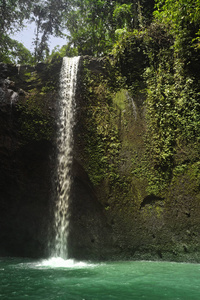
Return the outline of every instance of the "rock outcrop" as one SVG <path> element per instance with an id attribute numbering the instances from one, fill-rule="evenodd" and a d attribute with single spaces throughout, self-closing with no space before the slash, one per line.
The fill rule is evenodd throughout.
<path id="1" fill-rule="evenodd" d="M 30 83 L 23 81 L 24 73 L 29 71 L 25 67 L 20 75 L 17 67 L 0 64 L 0 71 L 1 76 L 0 85 L 0 167 L 0 229 L 0 255 L 27 256 L 36 257 L 46 255 L 46 250 L 50 201 L 51 179 L 51 162 L 50 157 L 52 150 L 52 142 L 44 137 L 34 139 L 28 131 L 28 127 L 23 127 L 25 124 L 24 112 L 31 123 L 31 108 L 29 113 L 26 104 L 31 88 Z"/>
<path id="2" fill-rule="evenodd" d="M 162 194 L 149 192 L 148 187 L 148 173 L 144 164 L 146 147 L 144 140 L 146 128 L 144 93 L 139 92 L 134 97 L 125 89 L 116 88 L 116 80 L 121 81 L 107 58 L 98 59 L 82 57 L 77 94 L 77 120 L 74 132 L 74 160 L 72 172 L 73 178 L 72 196 L 70 206 L 70 256 L 80 259 L 156 259 L 200 262 L 200 226 L 199 219 L 200 211 L 199 196 L 199 163 L 194 161 L 185 170 L 174 175 Z M 0 64 L 0 214 L 0 255 L 43 257 L 48 255 L 47 245 L 51 235 L 53 198 L 52 181 L 55 165 L 56 105 L 58 98 L 58 81 L 61 63 L 41 64 L 34 68 L 25 66 L 20 68 Z"/>

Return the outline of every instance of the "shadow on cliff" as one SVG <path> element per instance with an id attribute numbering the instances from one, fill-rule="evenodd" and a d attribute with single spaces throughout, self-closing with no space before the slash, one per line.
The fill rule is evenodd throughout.
<path id="1" fill-rule="evenodd" d="M 72 196 L 70 206 L 70 226 L 69 239 L 70 251 L 69 255 L 77 259 L 85 259 L 102 260 L 110 258 L 111 249 L 113 244 L 112 237 L 112 229 L 108 224 L 103 210 L 104 210 L 103 206 L 99 203 L 97 197 L 94 192 L 92 184 L 89 179 L 89 178 L 83 167 L 79 164 L 77 160 L 74 160 L 72 173 L 73 177 Z"/>

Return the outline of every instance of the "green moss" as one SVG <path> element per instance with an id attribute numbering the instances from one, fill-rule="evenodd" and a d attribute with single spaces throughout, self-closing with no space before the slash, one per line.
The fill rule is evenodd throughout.
<path id="1" fill-rule="evenodd" d="M 125 83 L 123 87 L 129 90 L 133 97 L 139 93 L 146 91 L 145 100 L 146 135 L 145 142 L 146 153 L 143 152 L 143 157 L 136 157 L 135 153 L 136 147 L 128 134 L 123 134 L 123 140 L 122 147 L 124 151 L 132 147 L 133 151 L 132 163 L 133 167 L 132 174 L 134 176 L 144 177 L 148 179 L 148 193 L 152 193 L 158 195 L 163 194 L 169 186 L 171 181 L 176 174 L 184 171 L 188 164 L 198 160 L 199 154 L 200 116 L 199 111 L 199 84 L 197 84 L 198 75 L 192 76 L 188 71 L 187 62 L 189 53 L 184 51 L 179 47 L 185 47 L 182 43 L 174 45 L 174 40 L 172 36 L 162 24 L 153 24 L 145 31 L 136 31 L 124 34 L 118 41 L 113 50 L 114 64 L 124 78 Z M 121 111 L 125 109 L 122 91 L 116 94 L 114 101 Z M 130 130 L 130 119 L 127 113 L 124 113 L 128 122 L 123 124 Z M 187 40 L 191 39 L 188 35 Z M 187 53 L 187 57 L 183 56 Z"/>
<path id="2" fill-rule="evenodd" d="M 145 195 L 146 183 L 143 176 L 139 176 L 139 170 L 141 166 L 143 147 L 142 137 L 143 127 L 139 112 L 137 122 L 133 110 L 133 105 L 126 89 L 122 89 L 118 87 L 118 81 L 114 87 L 114 75 L 111 81 L 109 70 L 113 75 L 113 67 L 108 65 L 106 69 L 102 67 L 102 72 L 97 73 L 90 69 L 90 64 L 86 58 L 84 67 L 82 71 L 81 78 L 83 78 L 81 89 L 82 101 L 84 108 L 80 117 L 82 118 L 81 125 L 82 134 L 81 138 L 84 145 L 84 152 L 82 155 L 82 163 L 87 172 L 92 183 L 97 192 L 99 199 L 105 207 L 105 212 L 109 214 L 120 214 L 120 210 L 127 213 L 131 219 L 140 206 L 142 199 Z M 138 176 L 137 178 L 132 170 L 137 166 L 138 170 Z M 118 77 L 118 71 L 116 71 L 115 78 Z M 135 155 L 135 163 L 131 162 Z M 134 135 L 137 130 L 139 135 Z"/>
<path id="3" fill-rule="evenodd" d="M 108 83 L 108 79 L 102 74 L 95 74 L 91 72 L 85 66 L 82 76 L 84 79 L 82 83 L 82 88 L 84 91 L 84 102 L 87 103 L 87 110 L 85 114 L 85 120 L 84 122 L 86 127 L 84 131 L 85 150 L 84 148 L 86 169 L 92 182 L 96 186 L 106 178 L 106 180 L 117 180 L 116 170 L 116 162 L 119 152 L 120 147 L 119 132 L 116 120 L 117 120 L 117 112 L 111 104 L 112 102 L 112 90 Z"/>
<path id="4" fill-rule="evenodd" d="M 21 67 L 19 75 L 15 79 L 17 83 L 21 86 L 24 91 L 24 95 L 20 95 L 19 102 L 17 108 L 19 115 L 18 121 L 20 128 L 19 132 L 21 137 L 21 141 L 23 144 L 36 140 L 38 141 L 44 139 L 48 140 L 52 139 L 54 132 L 54 122 L 53 117 L 49 108 L 53 106 L 52 100 L 57 97 L 57 93 L 58 83 L 60 68 L 60 62 L 55 64 L 49 65 L 42 64 L 35 67 Z M 23 85 L 21 85 L 22 81 Z"/>
<path id="5" fill-rule="evenodd" d="M 29 72 L 24 74 L 24 75 L 26 78 L 26 82 L 31 82 L 39 80 L 39 77 L 36 71 L 30 73 Z"/>
<path id="6" fill-rule="evenodd" d="M 113 104 L 117 106 L 121 111 L 125 110 L 126 106 L 127 96 L 128 91 L 124 89 L 121 90 L 119 90 L 116 94 L 115 93 L 112 99 L 113 100 Z"/>
<path id="7" fill-rule="evenodd" d="M 40 108 L 35 100 L 34 102 L 34 96 L 32 99 L 28 99 L 26 103 L 22 105 L 18 105 L 18 111 L 20 116 L 19 119 L 20 130 L 19 132 L 21 136 L 22 142 L 25 143 L 36 140 L 38 141 L 43 139 L 50 140 L 52 139 L 53 129 L 53 125 L 52 118 Z"/>

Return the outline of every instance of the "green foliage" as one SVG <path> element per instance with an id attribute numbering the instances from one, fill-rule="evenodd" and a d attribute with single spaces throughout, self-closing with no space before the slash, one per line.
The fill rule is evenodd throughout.
<path id="1" fill-rule="evenodd" d="M 50 35 L 64 37 L 63 31 L 67 16 L 70 9 L 71 3 L 74 1 L 58 0 L 50 0 L 41 2 L 35 1 L 32 10 L 31 19 L 30 21 L 36 23 L 36 30 L 34 42 L 35 47 L 34 52 L 35 62 L 39 62 L 42 61 L 49 56 L 49 47 L 48 43 Z"/>
<path id="2" fill-rule="evenodd" d="M 84 116 L 84 123 L 86 127 L 84 130 L 85 154 L 86 158 L 86 168 L 90 178 L 94 185 L 97 186 L 104 181 L 105 182 L 114 188 L 119 182 L 121 180 L 118 171 L 119 155 L 121 147 L 121 143 L 119 138 L 118 115 L 118 108 L 113 106 L 112 98 L 114 97 L 113 92 L 113 88 L 110 80 L 108 80 L 106 74 L 96 74 L 88 70 L 88 67 L 86 63 L 83 73 L 84 71 L 82 86 L 85 104 L 87 102 L 87 110 Z"/>
<path id="3" fill-rule="evenodd" d="M 35 141 L 44 140 L 42 139 L 50 140 L 52 135 L 52 130 L 50 122 L 50 119 L 48 118 L 37 109 L 29 109 L 28 103 L 27 105 L 20 109 L 21 113 L 20 124 L 21 122 L 21 129 L 20 133 L 25 144 L 26 143 L 31 141 Z"/>
<path id="4" fill-rule="evenodd" d="M 158 1 L 156 6 L 157 10 L 154 11 L 154 15 L 157 22 L 160 22 L 165 25 L 167 31 L 169 31 L 173 36 L 175 41 L 173 45 L 177 56 L 185 61 L 191 68 L 192 72 L 193 72 L 192 68 L 196 65 L 194 64 L 197 63 L 199 69 L 199 51 L 194 50 L 199 48 L 200 32 L 200 0 L 190 1 L 182 0 L 176 1 L 168 0 L 166 1 Z M 192 62 L 195 60 L 195 63 Z"/>
<path id="5" fill-rule="evenodd" d="M 177 147 L 181 148 L 181 144 L 198 142 L 200 120 L 199 103 L 199 93 L 195 91 L 195 86 L 193 80 L 184 74 L 183 66 L 180 61 L 174 60 L 174 69 L 172 69 L 170 58 L 170 50 L 168 53 L 162 54 L 162 59 L 155 71 L 153 67 L 146 69 L 146 78 L 148 87 L 146 104 L 147 106 L 147 122 L 148 126 L 147 135 L 147 145 L 148 161 L 149 161 L 154 174 L 157 174 L 156 178 L 156 185 L 163 185 L 163 180 L 166 184 L 171 180 L 174 166 L 174 156 L 177 150 Z"/>
<path id="6" fill-rule="evenodd" d="M 72 45 L 77 48 L 80 55 L 93 55 L 97 56 L 107 52 L 110 48 L 112 44 L 112 39 L 114 36 L 114 31 L 112 21 L 112 14 L 113 10 L 112 6 L 109 2 L 100 0 L 99 1 L 93 0 L 86 0 L 82 1 L 74 1 L 75 9 L 71 11 L 68 17 L 67 23 L 67 27 L 70 33 L 69 40 Z"/>
<path id="7" fill-rule="evenodd" d="M 98 186 L 101 181 L 107 181 L 110 186 L 127 189 L 133 177 L 146 176 L 149 185 L 148 189 L 149 193 L 159 194 L 180 174 L 186 172 L 188 165 L 197 166 L 199 161 L 200 129 L 200 75 L 199 71 L 200 67 L 200 0 L 191 1 L 183 0 L 174 1 L 170 0 L 156 1 L 153 22 L 149 25 L 155 1 L 134 1 L 76 0 L 66 1 L 62 0 L 48 1 L 42 3 L 27 2 L 25 8 L 30 8 L 30 13 L 25 12 L 22 6 L 23 1 L 11 0 L 6 2 L 2 0 L 0 42 L 1 50 L 0 59 L 5 62 L 32 63 L 32 57 L 22 45 L 10 39 L 4 32 L 13 32 L 16 24 L 21 27 L 24 19 L 32 12 L 32 19 L 37 25 L 35 44 L 35 61 L 41 61 L 45 59 L 53 65 L 51 70 L 47 67 L 46 72 L 54 73 L 54 66 L 63 56 L 86 55 L 102 56 L 111 52 L 112 67 L 108 64 L 104 64 L 104 72 L 95 74 L 85 67 L 82 85 L 83 96 L 88 108 L 84 116 L 88 126 L 85 132 L 85 156 L 91 158 L 87 162 L 86 168 L 94 185 Z M 116 93 L 121 88 L 129 91 L 133 95 L 146 94 L 145 110 L 146 120 L 145 155 L 139 160 L 134 151 L 132 157 L 134 169 L 129 177 L 125 180 L 119 172 L 120 154 L 123 145 L 120 139 L 119 116 L 125 107 L 122 92 Z M 22 131 L 37 139 L 49 136 L 49 120 L 43 114 L 43 110 L 37 110 L 35 101 L 46 94 L 50 89 L 55 87 L 55 74 L 45 86 L 28 101 L 21 112 Z M 54 49 L 50 56 L 48 52 L 48 39 L 51 34 L 61 36 L 64 28 L 69 30 L 69 43 L 60 49 Z M 12 19 L 12 12 L 16 19 Z M 45 71 L 42 78 L 45 79 Z"/>
<path id="8" fill-rule="evenodd" d="M 146 100 L 145 104 L 146 118 L 146 136 L 145 140 L 146 152 L 140 164 L 134 162 L 135 168 L 132 174 L 135 176 L 142 176 L 148 178 L 148 192 L 154 194 L 158 195 L 163 192 L 177 172 L 185 169 L 185 163 L 183 159 L 179 159 L 183 156 L 185 160 L 194 161 L 198 161 L 198 151 L 193 151 L 193 155 L 182 155 L 183 151 L 187 151 L 192 144 L 196 150 L 199 144 L 200 129 L 200 110 L 199 106 L 200 100 L 200 93 L 199 82 L 200 78 L 198 70 L 200 65 L 199 53 L 197 47 L 193 47 L 195 42 L 194 38 L 198 32 L 199 28 L 198 19 L 198 1 L 193 2 L 181 1 L 173 2 L 171 1 L 157 2 L 157 11 L 155 11 L 155 20 L 149 27 L 141 31 L 135 30 L 131 32 L 124 31 L 120 36 L 113 49 L 114 64 L 120 71 L 125 78 L 125 86 L 135 94 L 143 92 L 146 87 Z M 187 16 L 185 11 L 190 12 Z"/>
<path id="9" fill-rule="evenodd" d="M 114 60 L 115 68 L 116 66 L 124 77 L 125 81 L 125 87 L 127 86 L 131 89 L 133 94 L 137 92 L 138 88 L 141 88 L 141 84 L 143 81 L 143 76 L 144 68 L 146 67 L 148 60 L 147 56 L 145 52 L 145 47 L 143 41 L 144 32 L 136 30 L 132 32 L 127 32 L 122 36 L 119 39 L 115 44 L 113 48 L 112 55 L 114 56 Z"/>
<path id="10" fill-rule="evenodd" d="M 0 61 L 3 62 L 8 63 L 27 64 L 32 64 L 33 62 L 33 58 L 29 50 L 24 47 L 22 43 L 17 42 L 17 41 L 12 39 L 5 35 L 2 35 L 1 38 L 2 42 L 4 46 L 2 47 L 1 48 L 0 57 Z"/>
<path id="11" fill-rule="evenodd" d="M 32 5 L 32 1 L 28 0 L 27 1 L 15 0 L 0 0 L 0 61 L 2 62 L 11 63 L 16 62 L 17 59 L 19 63 L 29 62 L 31 61 L 30 52 L 21 44 L 14 40 L 10 39 L 10 34 L 13 34 L 18 31 L 24 27 L 23 22 L 26 19 L 30 17 Z"/>
<path id="12" fill-rule="evenodd" d="M 133 25 L 132 24 L 133 16 L 132 5 L 133 7 L 132 3 L 128 4 L 116 4 L 115 11 L 114 9 L 113 16 L 116 21 L 117 25 L 117 27 L 122 28 L 126 28 L 130 30 L 131 29 Z"/>
<path id="13" fill-rule="evenodd" d="M 46 60 L 46 62 L 50 63 L 51 62 L 62 58 L 66 56 L 70 57 L 77 56 L 78 54 L 77 49 L 73 47 L 71 47 L 69 43 L 68 44 L 63 46 L 60 49 L 59 46 L 56 46 L 52 51 L 51 56 L 50 54 Z"/>
<path id="14" fill-rule="evenodd" d="M 113 104 L 115 105 L 122 111 L 124 110 L 126 106 L 125 103 L 127 96 L 127 90 L 121 89 L 123 90 L 118 91 L 113 97 Z"/>
<path id="15" fill-rule="evenodd" d="M 144 73 L 144 77 L 147 87 L 147 98 L 146 102 L 147 114 L 147 126 L 146 143 L 147 151 L 146 158 L 149 168 L 149 192 L 158 194 L 168 185 L 177 172 L 183 171 L 187 167 L 182 163 L 177 165 L 178 162 L 176 158 L 181 155 L 182 149 L 193 143 L 194 146 L 199 144 L 199 133 L 200 117 L 199 102 L 200 98 L 198 81 L 200 76 L 192 68 L 194 59 L 198 66 L 199 63 L 198 56 L 193 47 L 193 37 L 198 28 L 196 22 L 198 18 L 198 12 L 193 12 L 199 5 L 198 1 L 192 3 L 187 1 L 170 1 L 160 2 L 159 0 L 154 16 L 160 20 L 152 24 L 148 30 L 144 38 L 144 42 L 146 45 L 146 50 L 149 60 L 149 65 Z M 197 156 L 192 158 L 198 160 Z"/>
<path id="16" fill-rule="evenodd" d="M 24 20 L 29 18 L 30 16 L 33 3 L 31 0 L 21 1 L 23 0 L 0 0 L 0 44 L 1 42 L 1 35 L 5 35 L 5 31 L 7 34 L 16 32 L 18 30 L 23 27 L 23 22 Z"/>
<path id="17" fill-rule="evenodd" d="M 125 114 L 131 114 L 130 119 L 134 118 L 129 110 L 129 101 L 127 96 L 128 90 L 121 90 L 121 84 L 123 80 L 119 75 L 118 70 L 105 59 L 94 60 L 100 65 L 95 65 L 95 69 L 93 69 L 93 60 L 85 57 L 84 66 L 81 76 L 83 80 L 81 84 L 82 105 L 81 115 L 78 116 L 83 120 L 79 128 L 82 132 L 81 136 L 84 151 L 82 161 L 84 167 L 88 175 L 96 190 L 99 191 L 99 197 L 105 206 L 105 210 L 109 212 L 113 210 L 113 207 L 127 207 L 127 203 L 133 205 L 134 199 L 140 196 L 133 185 L 133 180 L 131 164 L 129 166 L 130 152 L 130 148 L 123 145 L 125 137 L 122 131 L 122 127 L 125 127 L 126 119 Z M 129 135 L 129 127 L 125 133 Z"/>
<path id="18" fill-rule="evenodd" d="M 51 64 L 43 64 L 33 67 L 22 68 L 20 72 L 20 76 L 16 76 L 16 83 L 20 80 L 20 86 L 25 92 L 19 95 L 19 100 L 17 105 L 18 115 L 19 129 L 20 127 L 19 133 L 23 144 L 29 143 L 32 141 L 47 140 L 51 140 L 54 133 L 55 128 L 54 127 L 56 121 L 52 119 L 56 116 L 52 116 L 52 110 L 54 106 L 54 100 L 57 95 L 57 90 L 59 81 L 59 77 L 61 65 L 61 61 L 59 57 L 59 59 L 52 60 Z"/>
<path id="19" fill-rule="evenodd" d="M 113 44 L 121 33 L 134 28 L 138 28 L 140 21 L 139 21 L 141 14 L 148 19 L 150 18 L 150 12 L 154 5 L 153 1 L 119 1 L 91 0 L 85 0 L 83 1 L 74 1 L 74 8 L 69 14 L 67 23 L 67 27 L 70 33 L 69 40 L 72 45 L 77 48 L 80 55 L 88 55 L 101 56 L 107 54 L 111 51 Z"/>
<path id="20" fill-rule="evenodd" d="M 88 55 L 101 56 L 109 53 L 113 44 L 119 36 L 119 32 L 123 32 L 134 28 L 138 28 L 144 25 L 144 20 L 150 20 L 154 2 L 153 0 L 127 1 L 85 0 L 59 0 L 37 1 L 11 0 L 7 1 L 1 0 L 0 11 L 1 16 L 0 21 L 0 44 L 2 51 L 6 50 L 3 41 L 3 36 L 6 32 L 8 37 L 12 33 L 23 28 L 23 22 L 26 20 L 35 24 L 35 37 L 33 41 L 34 47 L 34 59 L 35 63 L 43 61 L 49 57 L 49 40 L 50 36 L 54 36 L 67 37 L 63 32 L 69 32 L 68 39 L 69 45 L 77 51 L 79 55 Z M 72 56 L 72 49 L 69 49 L 71 54 Z"/>
<path id="21" fill-rule="evenodd" d="M 25 104 L 19 104 L 17 108 L 20 115 L 19 119 L 20 127 L 21 128 L 19 133 L 20 133 L 22 140 L 23 143 L 25 144 L 31 141 L 37 141 L 47 139 L 45 140 L 50 140 L 52 137 L 53 131 L 53 127 L 51 118 L 45 111 L 44 105 L 44 101 L 42 101 L 41 96 L 36 89 L 33 89 L 27 97 Z"/>
<path id="22" fill-rule="evenodd" d="M 160 1 L 156 0 L 156 9 L 154 13 L 155 18 L 159 20 L 168 27 L 173 34 L 178 35 L 183 33 L 183 31 L 187 30 L 187 26 L 191 24 L 198 25 L 200 20 L 200 1 L 198 0 L 191 1 L 185 0 L 172 1 L 172 0 L 165 0 Z"/>

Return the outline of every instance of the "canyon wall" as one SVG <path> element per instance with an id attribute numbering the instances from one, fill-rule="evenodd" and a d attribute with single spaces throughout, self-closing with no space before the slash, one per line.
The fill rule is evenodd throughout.
<path id="1" fill-rule="evenodd" d="M 73 191 L 70 206 L 70 256 L 80 259 L 108 260 L 117 259 L 155 259 L 200 262 L 200 242 L 199 165 L 197 160 L 187 165 L 184 170 L 177 169 L 162 191 L 154 191 L 151 186 L 148 168 L 150 163 L 148 153 L 149 149 L 146 141 L 147 127 L 145 92 L 143 86 L 134 94 L 124 85 L 122 76 L 116 70 L 112 63 L 112 58 L 102 58 L 82 57 L 78 78 L 76 124 L 74 130 L 74 160 L 72 172 L 73 178 Z M 58 93 L 61 61 L 48 64 L 40 64 L 34 68 L 26 66 L 19 68 L 2 64 L 0 66 L 0 163 L 1 167 L 0 178 L 0 255 L 39 257 L 48 256 L 48 242 L 51 237 L 52 210 L 55 201 L 52 197 L 53 185 L 52 181 L 54 169 L 56 148 L 55 137 L 57 127 L 56 118 L 56 104 L 59 100 Z M 190 161 L 191 152 L 186 146 L 176 152 L 176 161 Z"/>

